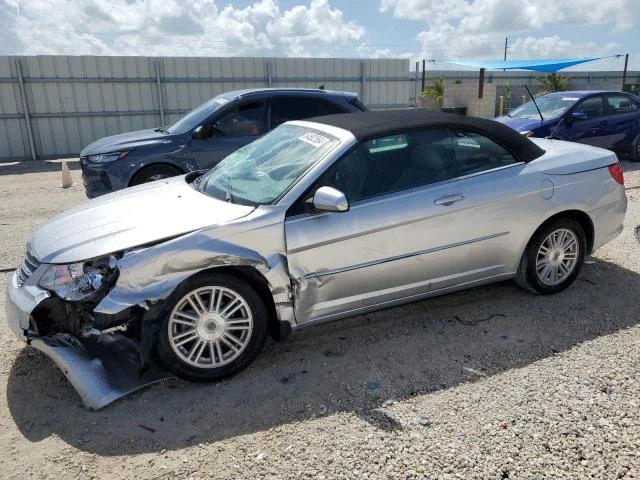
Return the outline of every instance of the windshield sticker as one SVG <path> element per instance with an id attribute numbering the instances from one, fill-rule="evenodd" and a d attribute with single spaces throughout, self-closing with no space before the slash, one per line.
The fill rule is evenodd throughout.
<path id="1" fill-rule="evenodd" d="M 562 101 L 577 101 L 578 99 L 579 98 L 569 97 L 562 97 Z"/>
<path id="2" fill-rule="evenodd" d="M 299 139 L 317 148 L 325 144 L 329 140 L 328 138 L 318 134 L 309 132 L 301 136 Z"/>

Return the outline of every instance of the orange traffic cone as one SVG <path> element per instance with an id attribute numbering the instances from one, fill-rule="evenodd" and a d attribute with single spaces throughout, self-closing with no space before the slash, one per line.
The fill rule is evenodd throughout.
<path id="1" fill-rule="evenodd" d="M 65 189 L 70 187 L 74 185 L 72 179 L 71 174 L 66 161 L 62 161 L 62 177 L 61 188 Z"/>

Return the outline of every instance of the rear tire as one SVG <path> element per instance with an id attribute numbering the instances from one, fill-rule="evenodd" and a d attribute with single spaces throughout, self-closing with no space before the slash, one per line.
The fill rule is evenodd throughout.
<path id="1" fill-rule="evenodd" d="M 579 273 L 583 265 L 587 247 L 586 235 L 581 225 L 574 220 L 567 218 L 556 220 L 540 229 L 534 234 L 526 248 L 521 260 L 516 276 L 514 280 L 519 286 L 533 293 L 545 295 L 559 293 L 571 285 Z"/>
<path id="2" fill-rule="evenodd" d="M 248 366 L 258 355 L 266 339 L 268 324 L 268 311 L 262 299 L 256 291 L 240 279 L 226 274 L 207 273 L 190 278 L 181 284 L 171 295 L 166 303 L 163 321 L 157 344 L 157 353 L 164 366 L 181 378 L 202 382 L 216 381 L 236 374 Z"/>
<path id="3" fill-rule="evenodd" d="M 169 165 L 152 165 L 145 167 L 135 174 L 131 181 L 129 186 L 134 186 L 150 182 L 164 179 L 182 174 L 182 172 L 178 169 Z"/>

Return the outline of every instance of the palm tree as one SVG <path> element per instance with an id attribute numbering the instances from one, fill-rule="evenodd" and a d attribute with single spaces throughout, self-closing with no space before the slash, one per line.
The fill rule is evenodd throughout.
<path id="1" fill-rule="evenodd" d="M 424 98 L 430 97 L 437 102 L 438 106 L 442 106 L 444 95 L 444 78 L 440 77 L 434 81 L 433 85 L 426 88 L 420 95 Z"/>
<path id="2" fill-rule="evenodd" d="M 543 94 L 555 92 L 566 91 L 567 89 L 567 79 L 563 76 L 556 73 L 552 73 L 542 77 L 537 77 L 536 80 L 541 84 L 542 88 L 542 92 L 539 94 Z"/>

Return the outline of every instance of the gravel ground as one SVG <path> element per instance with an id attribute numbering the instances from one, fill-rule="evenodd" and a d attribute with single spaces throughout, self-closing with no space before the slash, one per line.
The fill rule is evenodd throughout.
<path id="1" fill-rule="evenodd" d="M 0 297 L 0 460 L 0 478 L 114 478 L 129 479 L 280 478 L 537 479 L 640 478 L 640 305 L 631 293 L 640 291 L 640 249 L 632 230 L 640 221 L 640 171 L 625 162 L 629 201 L 624 233 L 592 256 L 573 287 L 559 295 L 545 298 L 527 294 L 508 282 L 395 308 L 311 329 L 278 344 L 269 341 L 257 361 L 240 375 L 218 384 L 193 384 L 175 379 L 158 384 L 94 413 L 83 410 L 78 395 L 48 358 L 14 339 L 4 322 L 4 299 Z M 59 166 L 25 167 L 0 167 L 0 270 L 17 266 L 30 231 L 56 213 L 84 200 L 82 187 L 60 190 Z M 0 289 L 5 290 L 10 273 L 0 273 Z"/>

